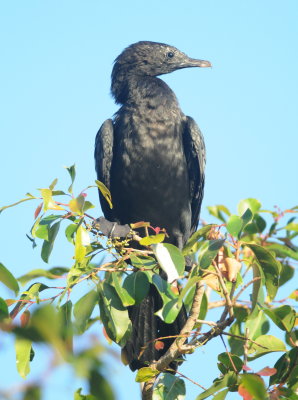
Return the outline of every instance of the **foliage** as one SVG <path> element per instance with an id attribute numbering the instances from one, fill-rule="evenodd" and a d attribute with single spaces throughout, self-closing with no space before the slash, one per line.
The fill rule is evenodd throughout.
<path id="1" fill-rule="evenodd" d="M 194 297 L 203 286 L 207 288 L 201 298 L 194 326 L 187 333 L 188 343 L 184 344 L 186 336 L 174 356 L 193 352 L 216 336 L 227 336 L 230 348 L 218 355 L 219 375 L 208 389 L 198 390 L 198 400 L 212 396 L 216 400 L 224 400 L 229 392 L 237 392 L 244 400 L 283 399 L 298 400 L 298 334 L 295 307 L 298 297 L 297 289 L 285 299 L 277 300 L 278 288 L 293 278 L 294 270 L 293 264 L 298 261 L 298 248 L 295 242 L 298 236 L 297 207 L 286 210 L 264 210 L 258 200 L 252 198 L 240 201 L 237 215 L 232 215 L 224 205 L 208 207 L 210 214 L 219 222 L 202 226 L 188 241 L 182 251 L 165 242 L 166 232 L 145 222 L 134 224 L 130 236 L 124 239 L 107 239 L 101 233 L 95 219 L 86 212 L 95 206 L 86 199 L 89 188 L 99 188 L 112 208 L 112 198 L 107 188 L 96 180 L 96 186 L 89 186 L 77 196 L 72 193 L 76 173 L 74 166 L 67 168 L 72 183 L 66 192 L 56 189 L 57 179 L 47 188 L 40 189 L 38 195 L 27 194 L 25 198 L 9 206 L 1 207 L 1 211 L 27 201 L 38 201 L 34 222 L 28 237 L 34 248 L 41 242 L 41 259 L 48 264 L 56 242 L 62 239 L 59 233 L 63 227 L 65 237 L 73 246 L 73 262 L 70 268 L 60 267 L 32 270 L 17 278 L 7 267 L 0 263 L 0 282 L 13 292 L 13 297 L 0 300 L 0 329 L 14 338 L 18 373 L 24 378 L 28 376 L 38 343 L 44 343 L 54 350 L 56 363 L 68 362 L 77 374 L 88 381 L 90 394 L 84 395 L 79 388 L 74 395 L 75 400 L 90 399 L 112 400 L 116 397 L 103 371 L 103 355 L 109 350 L 95 339 L 86 350 L 73 352 L 73 336 L 85 335 L 92 324 L 99 321 L 103 326 L 106 338 L 123 347 L 132 330 L 127 307 L 141 302 L 148 292 L 151 283 L 161 295 L 163 306 L 156 314 L 167 323 L 173 323 L 183 304 L 193 313 L 196 311 Z M 185 376 L 169 374 L 169 362 L 162 368 L 157 364 L 140 369 L 136 376 L 136 382 L 155 383 L 150 395 L 154 399 L 184 399 L 186 393 Z M 273 352 L 283 352 L 274 365 L 253 373 L 248 362 Z M 24 388 L 23 399 L 41 399 L 42 383 Z M 222 307 L 221 317 L 215 322 L 208 320 L 208 309 Z M 284 341 L 268 333 L 272 324 L 285 333 Z M 72 305 L 72 291 L 78 286 L 83 288 L 83 295 Z M 131 247 L 131 238 L 142 243 L 142 251 Z M 162 279 L 158 273 L 160 268 L 167 272 L 168 280 Z M 162 337 L 156 341 L 156 346 L 162 346 Z M 58 279 L 65 284 L 52 285 Z M 178 281 L 180 290 L 172 283 Z M 270 377 L 266 385 L 264 380 L 266 376 Z M 82 284 L 89 281 L 88 289 Z"/>

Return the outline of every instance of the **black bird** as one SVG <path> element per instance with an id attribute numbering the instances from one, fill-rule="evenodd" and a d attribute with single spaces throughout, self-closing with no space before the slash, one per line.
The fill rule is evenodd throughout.
<path id="1" fill-rule="evenodd" d="M 95 151 L 95 158 L 97 177 L 110 189 L 113 205 L 112 210 L 100 193 L 101 206 L 106 219 L 122 225 L 143 221 L 150 221 L 151 225 L 166 228 L 169 237 L 167 241 L 181 248 L 196 229 L 198 223 L 204 186 L 205 150 L 203 137 L 195 121 L 182 113 L 175 95 L 168 85 L 156 76 L 169 73 L 179 69 L 193 67 L 211 67 L 210 62 L 190 58 L 176 48 L 166 44 L 147 41 L 142 41 L 129 46 L 116 58 L 112 73 L 111 92 L 116 102 L 122 105 L 113 118 L 105 121 L 96 136 Z M 173 341 L 168 339 L 163 350 L 156 351 L 153 340 L 159 337 L 179 334 L 186 320 L 186 313 L 184 307 L 173 324 L 167 324 L 154 314 L 162 305 L 160 297 L 152 285 L 148 295 L 140 305 L 129 307 L 129 314 L 134 331 L 124 350 L 132 371 L 158 359 L 166 351 Z M 139 357 L 142 346 L 147 346 L 145 352 Z"/>

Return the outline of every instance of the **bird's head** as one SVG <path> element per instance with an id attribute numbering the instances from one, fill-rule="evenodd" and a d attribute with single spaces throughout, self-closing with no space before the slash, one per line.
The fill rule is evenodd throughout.
<path id="1" fill-rule="evenodd" d="M 128 47 L 116 58 L 113 70 L 112 77 L 120 70 L 126 70 L 127 73 L 132 72 L 136 75 L 156 76 L 169 73 L 179 69 L 193 67 L 211 67 L 211 62 L 202 60 L 190 58 L 184 53 L 172 46 L 161 43 L 146 41 L 142 41 L 131 45 Z"/>
<path id="2" fill-rule="evenodd" d="M 143 77 L 148 76 L 155 77 L 159 75 L 166 74 L 182 68 L 199 67 L 211 67 L 211 62 L 202 60 L 190 58 L 184 53 L 172 46 L 161 43 L 146 41 L 142 41 L 131 45 L 124 50 L 116 59 L 114 65 L 112 73 L 112 80 L 111 91 L 117 103 L 124 103 L 128 93 L 128 88 L 131 78 Z"/>

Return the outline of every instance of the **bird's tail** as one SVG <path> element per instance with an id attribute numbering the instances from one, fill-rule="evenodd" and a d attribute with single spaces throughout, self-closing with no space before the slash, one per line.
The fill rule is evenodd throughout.
<path id="1" fill-rule="evenodd" d="M 167 324 L 154 314 L 162 307 L 162 299 L 154 286 L 150 284 L 150 289 L 148 294 L 139 305 L 131 306 L 128 308 L 129 314 L 132 324 L 132 333 L 130 338 L 122 350 L 122 356 L 133 371 L 149 365 L 152 361 L 157 360 L 166 352 L 177 336 L 186 322 L 187 316 L 184 306 L 182 308 L 176 319 L 172 324 Z M 177 369 L 178 363 L 174 362 L 169 366 L 173 369 Z M 156 339 L 171 336 L 173 338 L 165 339 L 161 339 L 158 343 Z"/>

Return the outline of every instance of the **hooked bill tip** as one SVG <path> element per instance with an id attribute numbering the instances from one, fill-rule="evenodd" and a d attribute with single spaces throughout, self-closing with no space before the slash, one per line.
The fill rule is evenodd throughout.
<path id="1" fill-rule="evenodd" d="M 211 62 L 203 60 L 198 60 L 198 67 L 212 67 L 212 66 Z"/>

